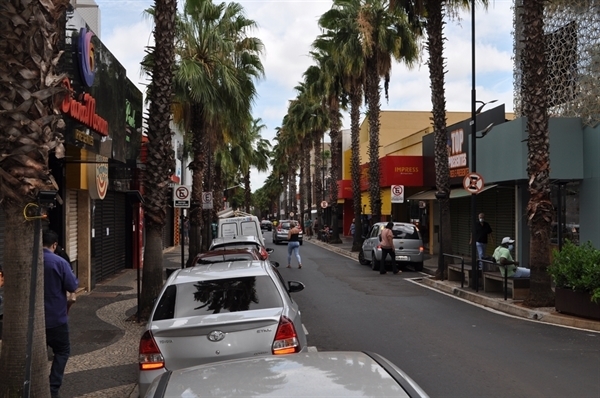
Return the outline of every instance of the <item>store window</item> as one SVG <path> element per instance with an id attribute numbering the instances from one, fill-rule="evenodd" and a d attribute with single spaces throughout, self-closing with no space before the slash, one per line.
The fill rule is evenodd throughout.
<path id="1" fill-rule="evenodd" d="M 569 183 L 560 183 L 552 185 L 551 198 L 553 206 L 556 211 L 552 225 L 551 243 L 555 244 L 559 244 L 559 229 L 562 230 L 562 244 L 567 240 L 579 245 L 579 192 L 580 182 L 571 182 Z"/>

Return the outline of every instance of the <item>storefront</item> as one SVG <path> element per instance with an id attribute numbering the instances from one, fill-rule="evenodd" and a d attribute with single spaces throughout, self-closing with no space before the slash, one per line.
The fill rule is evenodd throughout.
<path id="1" fill-rule="evenodd" d="M 52 211 L 50 226 L 58 231 L 80 280 L 80 285 L 91 290 L 98 283 L 122 269 L 132 267 L 136 237 L 129 232 L 141 233 L 141 227 L 132 224 L 142 222 L 135 215 L 139 213 L 139 206 L 129 193 L 137 190 L 139 185 L 135 179 L 141 141 L 142 115 L 142 92 L 127 78 L 125 69 L 88 27 L 82 17 L 75 10 L 67 13 L 64 53 L 59 68 L 69 76 L 62 82 L 70 93 L 63 98 L 61 109 L 66 125 L 65 133 L 66 155 L 65 159 L 51 159 L 54 165 L 53 171 L 64 203 Z"/>

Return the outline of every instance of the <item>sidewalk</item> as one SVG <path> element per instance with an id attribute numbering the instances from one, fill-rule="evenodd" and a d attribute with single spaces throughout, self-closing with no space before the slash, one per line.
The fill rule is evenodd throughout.
<path id="1" fill-rule="evenodd" d="M 109 279 L 98 284 L 93 291 L 80 294 L 70 313 L 71 348 L 72 352 L 67 367 L 61 393 L 62 397 L 75 398 L 137 398 L 137 357 L 139 340 L 144 326 L 134 321 L 137 307 L 137 270 L 127 269 Z M 510 299 L 505 302 L 502 295 L 487 294 L 481 291 L 477 292 L 467 287 L 460 289 L 460 283 L 448 281 L 436 281 L 426 275 L 432 275 L 437 267 L 437 257 L 428 256 L 424 265 L 424 273 L 414 273 L 411 279 L 428 287 L 473 303 L 512 315 L 536 321 L 595 331 L 600 331 L 600 322 L 559 314 L 552 308 L 529 309 Z M 358 259 L 358 253 L 351 252 L 352 242 L 350 238 L 345 237 L 342 244 L 334 245 L 307 238 L 305 243 L 317 245 L 353 259 Z M 181 268 L 181 247 L 174 247 L 164 250 L 163 268 Z"/>

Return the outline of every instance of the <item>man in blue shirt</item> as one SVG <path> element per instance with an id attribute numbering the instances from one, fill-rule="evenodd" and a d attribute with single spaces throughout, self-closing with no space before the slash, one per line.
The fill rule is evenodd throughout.
<path id="1" fill-rule="evenodd" d="M 58 236 L 54 231 L 46 230 L 43 234 L 44 278 L 44 296 L 46 339 L 47 345 L 52 349 L 54 357 L 49 378 L 52 398 L 59 397 L 58 392 L 62 383 L 64 372 L 70 353 L 70 347 L 67 310 L 67 292 L 74 293 L 78 286 L 78 280 L 74 274 L 68 262 L 54 253 L 58 245 Z"/>

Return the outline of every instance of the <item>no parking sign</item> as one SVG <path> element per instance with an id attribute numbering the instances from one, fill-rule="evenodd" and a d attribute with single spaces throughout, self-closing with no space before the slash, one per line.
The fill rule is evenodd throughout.
<path id="1" fill-rule="evenodd" d="M 402 185 L 392 185 L 391 188 L 391 203 L 403 203 L 404 201 L 404 186 Z"/>

